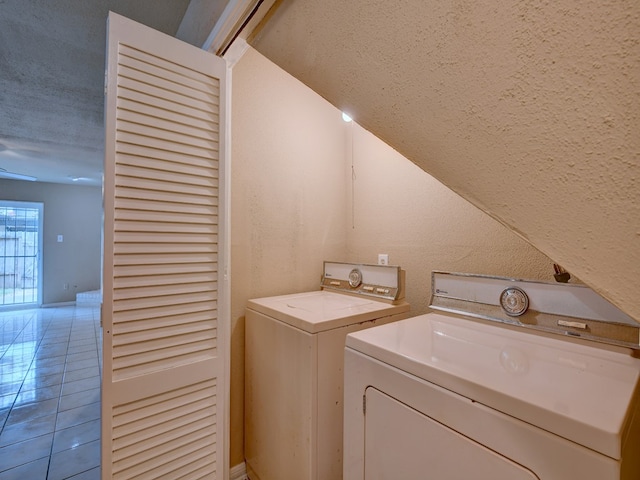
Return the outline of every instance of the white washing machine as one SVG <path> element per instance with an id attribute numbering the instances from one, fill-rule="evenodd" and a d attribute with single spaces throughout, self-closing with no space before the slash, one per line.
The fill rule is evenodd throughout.
<path id="1" fill-rule="evenodd" d="M 251 480 L 338 480 L 342 478 L 343 400 L 343 373 L 345 338 L 348 333 L 399 320 L 408 316 L 409 306 L 404 300 L 404 273 L 399 267 L 325 262 L 320 291 L 249 300 L 246 311 L 245 352 L 245 455 L 248 474 Z"/>
<path id="2" fill-rule="evenodd" d="M 432 308 L 442 310 L 352 334 L 347 337 L 345 353 L 345 439 L 344 480 L 430 479 L 545 480 L 640 480 L 640 369 L 638 324 L 586 287 L 456 274 L 436 273 L 433 279 Z"/>

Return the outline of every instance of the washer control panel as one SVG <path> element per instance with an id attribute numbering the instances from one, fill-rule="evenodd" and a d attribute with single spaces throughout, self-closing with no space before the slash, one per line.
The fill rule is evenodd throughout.
<path id="1" fill-rule="evenodd" d="M 366 296 L 371 296 L 393 302 L 404 298 L 404 271 L 398 266 L 383 265 L 353 264 L 337 262 L 329 262 L 325 261 L 321 285 L 323 289 L 340 291 L 344 293 L 349 293 Z"/>
<path id="2" fill-rule="evenodd" d="M 349 284 L 352 288 L 356 288 L 361 285 L 362 281 L 362 275 L 361 271 L 357 268 L 353 268 L 349 274 Z"/>

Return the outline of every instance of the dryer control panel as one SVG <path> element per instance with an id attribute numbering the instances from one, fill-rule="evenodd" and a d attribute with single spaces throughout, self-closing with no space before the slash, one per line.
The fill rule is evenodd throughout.
<path id="1" fill-rule="evenodd" d="M 430 308 L 500 322 L 567 336 L 627 347 L 640 350 L 640 324 L 584 284 L 555 283 L 475 274 L 434 271 L 432 275 L 432 292 Z"/>
<path id="2" fill-rule="evenodd" d="M 365 296 L 370 296 L 394 303 L 404 298 L 404 284 L 405 272 L 399 266 L 381 265 L 357 264 L 325 261 L 321 284 L 321 288 L 327 290 L 336 290 L 342 293 L 348 293 Z"/>

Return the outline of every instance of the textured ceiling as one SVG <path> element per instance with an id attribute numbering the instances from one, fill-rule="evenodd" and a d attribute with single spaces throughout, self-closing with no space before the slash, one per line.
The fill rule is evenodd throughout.
<path id="1" fill-rule="evenodd" d="M 261 53 L 307 85 L 450 188 L 504 224 L 640 321 L 637 287 L 640 282 L 640 54 L 640 3 L 623 0 L 575 2 L 571 0 L 548 2 L 509 0 L 500 2 L 403 0 L 397 3 L 363 0 L 284 0 L 264 28 L 250 43 Z"/>
<path id="2" fill-rule="evenodd" d="M 71 177 L 79 177 L 78 183 L 101 185 L 103 155 L 103 93 L 106 25 L 107 11 L 111 10 L 170 35 L 176 34 L 190 0 L 1 0 L 0 8 L 0 168 L 16 173 L 37 177 L 40 182 L 72 183 Z"/>

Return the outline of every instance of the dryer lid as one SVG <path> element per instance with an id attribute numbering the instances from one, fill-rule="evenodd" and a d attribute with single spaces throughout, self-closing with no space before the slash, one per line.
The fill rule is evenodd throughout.
<path id="1" fill-rule="evenodd" d="M 346 346 L 432 383 L 616 459 L 621 458 L 621 444 L 630 427 L 630 422 L 640 422 L 640 360 L 626 352 L 534 334 L 500 324 L 483 323 L 451 314 L 431 313 L 347 335 Z"/>

